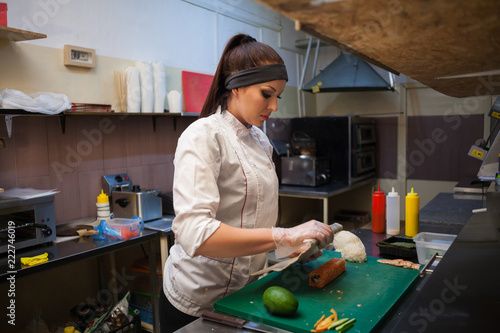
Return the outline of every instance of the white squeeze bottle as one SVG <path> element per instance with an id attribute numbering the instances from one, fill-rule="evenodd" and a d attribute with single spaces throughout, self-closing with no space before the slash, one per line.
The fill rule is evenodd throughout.
<path id="1" fill-rule="evenodd" d="M 394 187 L 392 187 L 392 191 L 387 194 L 386 201 L 386 233 L 389 235 L 399 235 L 400 231 L 400 198 L 398 193 L 394 191 Z"/>

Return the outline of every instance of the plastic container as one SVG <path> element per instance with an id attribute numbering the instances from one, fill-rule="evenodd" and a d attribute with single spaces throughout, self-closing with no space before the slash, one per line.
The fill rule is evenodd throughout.
<path id="1" fill-rule="evenodd" d="M 392 191 L 387 194 L 386 201 L 386 233 L 389 235 L 399 235 L 400 231 L 400 198 L 398 193 L 394 191 L 394 187 L 392 187 Z"/>
<path id="2" fill-rule="evenodd" d="M 385 223 L 386 225 L 385 217 L 386 201 L 386 197 L 383 191 L 380 191 L 380 186 L 378 186 L 378 190 L 373 193 L 372 198 L 372 228 L 374 233 L 385 233 Z"/>
<path id="3" fill-rule="evenodd" d="M 107 221 L 107 225 L 111 228 L 119 232 L 123 239 L 129 239 L 140 235 L 144 228 L 144 223 L 138 216 L 133 218 L 117 218 L 111 219 Z"/>
<path id="4" fill-rule="evenodd" d="M 100 220 L 105 219 L 107 222 L 110 218 L 110 212 L 109 197 L 101 189 L 101 195 L 100 193 L 97 197 L 97 204 L 96 202 L 97 210 L 97 219 Z"/>
<path id="5" fill-rule="evenodd" d="M 389 238 L 379 242 L 376 244 L 379 249 L 381 256 L 388 256 L 398 258 L 412 259 L 417 257 L 416 249 L 416 245 L 413 239 L 397 236 L 393 236 Z"/>
<path id="6" fill-rule="evenodd" d="M 413 237 L 419 233 L 419 198 L 418 194 L 414 192 L 413 186 L 410 193 L 408 193 L 405 199 L 405 233 L 406 237 Z"/>
<path id="7" fill-rule="evenodd" d="M 432 257 L 437 251 L 438 255 L 443 255 L 448 249 L 455 239 L 457 235 L 423 232 L 416 235 L 413 239 L 416 245 L 417 253 L 418 260 L 420 264 L 426 264 Z"/>

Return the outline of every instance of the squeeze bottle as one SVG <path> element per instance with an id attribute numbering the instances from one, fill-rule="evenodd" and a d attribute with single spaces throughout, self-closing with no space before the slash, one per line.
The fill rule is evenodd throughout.
<path id="1" fill-rule="evenodd" d="M 394 191 L 394 187 L 392 187 L 392 191 L 388 193 L 386 200 L 386 233 L 390 235 L 399 235 L 400 231 L 400 197 L 398 193 Z"/>
<path id="2" fill-rule="evenodd" d="M 417 193 L 415 193 L 413 188 L 411 188 L 411 192 L 406 195 L 405 202 L 405 233 L 406 237 L 412 238 L 419 233 L 419 197 Z"/>
<path id="3" fill-rule="evenodd" d="M 385 215 L 386 201 L 386 197 L 383 191 L 380 191 L 380 184 L 378 190 L 373 193 L 372 198 L 372 228 L 374 233 L 385 233 Z"/>
<path id="4" fill-rule="evenodd" d="M 97 219 L 100 220 L 104 219 L 109 221 L 110 217 L 110 212 L 109 197 L 101 189 L 101 195 L 100 193 L 97 197 L 97 204 L 96 202 L 97 210 Z"/>

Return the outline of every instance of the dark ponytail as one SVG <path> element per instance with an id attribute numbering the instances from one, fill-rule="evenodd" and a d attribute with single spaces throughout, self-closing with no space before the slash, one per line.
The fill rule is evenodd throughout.
<path id="1" fill-rule="evenodd" d="M 271 64 L 284 64 L 283 60 L 274 49 L 267 45 L 256 41 L 253 37 L 245 34 L 237 34 L 229 40 L 222 54 L 206 99 L 199 118 L 207 117 L 215 112 L 220 105 L 224 111 L 227 105 L 227 99 L 231 92 L 225 88 L 225 81 L 228 76 L 241 70 Z"/>

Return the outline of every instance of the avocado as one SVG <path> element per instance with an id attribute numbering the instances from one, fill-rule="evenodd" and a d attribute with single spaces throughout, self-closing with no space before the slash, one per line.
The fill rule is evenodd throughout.
<path id="1" fill-rule="evenodd" d="M 291 316 L 295 314 L 298 308 L 298 301 L 296 297 L 287 289 L 282 287 L 276 286 L 271 286 L 264 291 L 263 298 L 263 303 L 268 312 L 273 315 L 284 316 Z"/>

